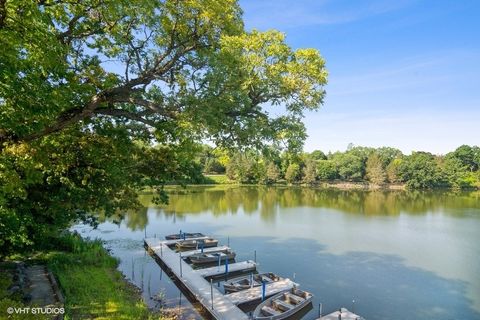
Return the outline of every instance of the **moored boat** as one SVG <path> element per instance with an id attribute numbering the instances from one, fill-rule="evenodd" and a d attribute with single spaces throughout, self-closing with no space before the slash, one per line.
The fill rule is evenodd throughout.
<path id="1" fill-rule="evenodd" d="M 311 293 L 295 288 L 293 288 L 288 291 L 282 292 L 267 299 L 257 306 L 253 314 L 253 319 L 258 320 L 276 320 L 285 319 L 301 311 L 305 307 L 310 304 L 313 297 Z"/>
<path id="2" fill-rule="evenodd" d="M 222 262 L 226 260 L 230 260 L 234 259 L 236 255 L 234 251 L 229 250 L 227 250 L 223 252 L 199 253 L 191 255 L 188 259 L 193 263 L 196 264 L 201 264 L 214 263 L 219 261 L 220 260 Z"/>
<path id="3" fill-rule="evenodd" d="M 165 236 L 165 239 L 168 240 L 188 239 L 193 238 L 204 237 L 205 235 L 201 233 L 180 233 L 176 234 L 173 234 Z"/>
<path id="4" fill-rule="evenodd" d="M 217 239 L 209 238 L 204 238 L 206 239 L 201 239 L 193 240 L 195 239 L 185 240 L 181 240 L 175 244 L 178 249 L 197 249 L 203 247 L 204 248 L 217 246 L 218 242 L 218 240 Z"/>
<path id="5" fill-rule="evenodd" d="M 278 281 L 284 279 L 273 273 L 262 273 L 260 274 L 256 274 L 245 276 L 240 277 L 232 279 L 224 283 L 224 289 L 226 293 L 236 292 L 248 289 L 252 287 L 256 287 L 261 286 L 262 282 L 269 283 Z"/>

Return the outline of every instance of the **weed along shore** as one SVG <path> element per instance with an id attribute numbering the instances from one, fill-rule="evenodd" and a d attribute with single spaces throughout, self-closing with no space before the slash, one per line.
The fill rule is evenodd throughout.
<path id="1" fill-rule="evenodd" d="M 66 234 L 59 238 L 55 239 L 55 250 L 44 249 L 27 256 L 12 256 L 0 265 L 1 274 L 0 283 L 0 309 L 4 312 L 8 307 L 19 308 L 31 308 L 35 306 L 28 302 L 26 298 L 31 291 L 27 285 L 23 293 L 11 291 L 15 275 L 14 271 L 15 261 L 24 260 L 28 270 L 30 265 L 42 265 L 47 267 L 58 282 L 59 288 L 64 298 L 63 311 L 62 315 L 67 319 L 163 319 L 174 319 L 174 315 L 150 310 L 142 299 L 140 289 L 131 284 L 117 268 L 119 261 L 110 255 L 99 240 L 94 241 L 83 239 L 78 234 Z M 21 314 L 12 314 L 10 319 L 50 319 L 50 317 L 23 313 Z M 36 285 L 34 279 L 30 279 L 30 288 Z"/>

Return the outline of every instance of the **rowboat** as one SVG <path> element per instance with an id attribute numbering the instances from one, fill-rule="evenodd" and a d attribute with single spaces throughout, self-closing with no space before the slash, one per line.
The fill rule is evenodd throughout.
<path id="1" fill-rule="evenodd" d="M 257 306 L 253 314 L 253 319 L 258 320 L 274 320 L 285 319 L 295 314 L 311 303 L 313 296 L 312 294 L 305 291 L 300 290 L 296 288 L 293 288 L 288 291 L 280 293 L 269 298 Z"/>
<path id="2" fill-rule="evenodd" d="M 206 239 L 201 239 L 193 240 L 195 239 L 186 240 L 182 240 L 176 243 L 176 247 L 179 249 L 195 249 L 203 247 L 204 248 L 217 246 L 218 242 L 218 240 L 211 238 L 204 238 Z"/>
<path id="3" fill-rule="evenodd" d="M 180 233 L 176 234 L 173 234 L 165 236 L 165 239 L 168 240 L 187 239 L 193 238 L 204 237 L 204 234 L 200 233 Z"/>
<path id="4" fill-rule="evenodd" d="M 234 259 L 236 255 L 234 251 L 228 250 L 227 250 L 223 252 L 203 253 L 199 253 L 189 256 L 189 260 L 193 263 L 195 264 L 199 264 L 214 263 L 220 261 L 230 260 Z"/>
<path id="5" fill-rule="evenodd" d="M 261 274 L 257 274 L 235 278 L 228 281 L 224 283 L 224 289 L 226 293 L 236 292 L 248 289 L 252 287 L 256 287 L 261 286 L 262 282 L 269 283 L 275 282 L 281 280 L 282 278 L 273 273 L 263 273 Z"/>

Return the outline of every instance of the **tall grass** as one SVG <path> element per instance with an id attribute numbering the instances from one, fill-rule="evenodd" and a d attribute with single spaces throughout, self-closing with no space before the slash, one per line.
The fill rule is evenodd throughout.
<path id="1" fill-rule="evenodd" d="M 119 262 L 110 255 L 103 247 L 100 241 L 86 241 L 75 235 L 68 235 L 59 239 L 58 247 L 63 247 L 66 251 L 51 252 L 46 254 L 44 258 L 49 267 L 56 276 L 63 291 L 66 299 L 65 304 L 66 319 L 144 319 L 159 318 L 149 312 L 145 304 L 140 298 L 137 290 L 126 282 L 121 273 L 116 268 Z"/>

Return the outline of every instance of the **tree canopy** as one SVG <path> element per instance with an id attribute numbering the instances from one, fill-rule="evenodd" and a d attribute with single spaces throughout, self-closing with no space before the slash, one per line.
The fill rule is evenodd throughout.
<path id="1" fill-rule="evenodd" d="M 316 110 L 323 102 L 327 74 L 324 61 L 316 49 L 293 50 L 285 44 L 285 35 L 277 31 L 244 31 L 241 10 L 236 0 L 90 0 L 80 1 L 46 0 L 30 1 L 12 0 L 0 2 L 0 240 L 2 253 L 24 248 L 63 228 L 79 216 L 88 219 L 92 213 L 110 213 L 137 205 L 136 191 L 145 186 L 160 187 L 167 181 L 188 181 L 197 178 L 202 170 L 193 160 L 199 141 L 210 140 L 220 147 L 241 149 L 247 146 L 259 149 L 272 144 L 299 151 L 306 134 L 302 119 L 304 110 Z M 278 108 L 279 112 L 269 113 L 266 108 Z"/>

